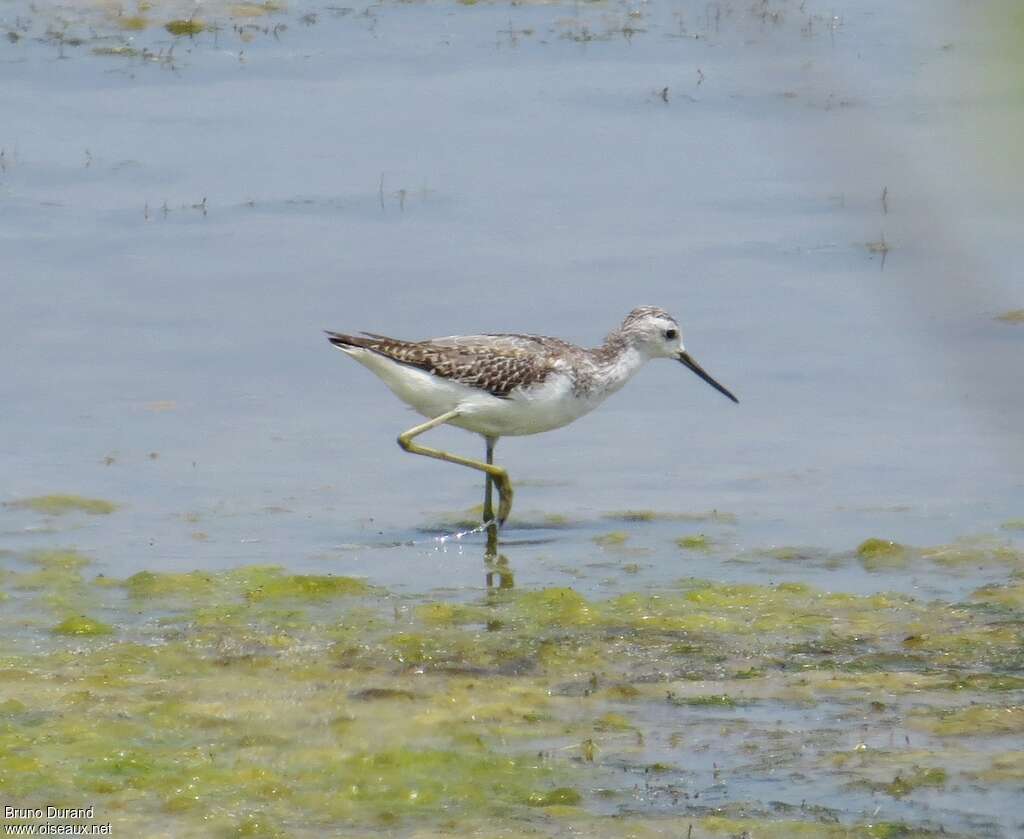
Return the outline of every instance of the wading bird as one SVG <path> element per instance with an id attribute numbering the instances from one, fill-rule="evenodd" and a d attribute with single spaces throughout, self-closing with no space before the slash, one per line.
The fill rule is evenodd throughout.
<path id="1" fill-rule="evenodd" d="M 621 387 L 649 360 L 660 358 L 675 359 L 734 402 L 739 400 L 700 367 L 685 350 L 678 322 L 665 311 L 655 307 L 642 307 L 632 310 L 599 348 L 586 349 L 556 338 L 518 334 L 495 334 L 443 337 L 420 341 L 406 341 L 365 332 L 357 336 L 327 331 L 328 341 L 374 372 L 401 400 L 429 419 L 400 434 L 397 441 L 404 450 L 476 469 L 485 473 L 484 523 L 496 534 L 492 501 L 492 482 L 497 485 L 499 497 L 497 527 L 503 524 L 511 511 L 513 491 L 506 469 L 494 464 L 494 449 L 499 437 L 535 434 L 559 428 L 590 412 Z M 413 441 L 420 435 L 444 423 L 483 435 L 486 445 L 485 462 L 420 445 Z"/>

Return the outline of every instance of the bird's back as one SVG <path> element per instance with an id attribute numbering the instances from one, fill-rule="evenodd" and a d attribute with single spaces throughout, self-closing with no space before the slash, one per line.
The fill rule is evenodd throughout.
<path id="1" fill-rule="evenodd" d="M 358 348 L 370 351 L 400 364 L 426 371 L 440 378 L 484 391 L 505 400 L 515 391 L 543 384 L 553 372 L 566 369 L 566 354 L 581 354 L 583 350 L 558 339 L 518 334 L 501 334 L 440 337 L 423 341 L 405 341 L 371 333 L 355 336 L 328 332 L 330 342 L 343 349 Z"/>

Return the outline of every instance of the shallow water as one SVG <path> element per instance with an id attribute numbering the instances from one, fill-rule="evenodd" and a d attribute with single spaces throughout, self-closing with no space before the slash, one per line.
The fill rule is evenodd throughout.
<path id="1" fill-rule="evenodd" d="M 1010 4 L 924 3 L 388 3 L 370 6 L 201 4 L 193 17 L 208 28 L 176 37 L 163 25 L 191 19 L 195 4 L 0 4 L 0 235 L 4 252 L 3 501 L 69 493 L 116 503 L 114 512 L 0 506 L 8 644 L 106 649 L 138 639 L 136 624 L 160 626 L 162 606 L 134 610 L 94 579 L 272 564 L 293 573 L 355 576 L 383 589 L 384 604 L 478 603 L 489 577 L 524 592 L 565 586 L 591 601 L 657 592 L 692 578 L 765 588 L 791 582 L 856 596 L 892 592 L 954 611 L 1018 583 L 1024 546 L 1019 322 L 1024 290 L 1019 273 L 1019 16 Z M 1020 764 L 996 765 L 991 738 L 957 735 L 956 746 L 906 729 L 912 715 L 983 700 L 961 692 L 904 693 L 865 735 L 863 706 L 816 695 L 808 705 L 759 680 L 735 709 L 665 703 L 674 678 L 668 667 L 654 695 L 629 705 L 629 735 L 606 733 L 596 760 L 572 763 L 550 730 L 535 735 L 584 801 L 563 829 L 616 833 L 599 819 L 615 812 L 678 836 L 676 818 L 700 818 L 699 829 L 743 832 L 710 816 L 812 824 L 886 822 L 979 835 L 1012 835 Z M 373 377 L 325 344 L 323 327 L 418 337 L 472 331 L 530 331 L 594 344 L 633 306 L 652 302 L 678 314 L 692 354 L 742 400 L 735 407 L 675 365 L 653 364 L 593 416 L 541 437 L 502 440 L 497 451 L 518 489 L 502 552 L 509 565 L 485 569 L 481 534 L 438 539 L 465 528 L 482 491 L 475 474 L 401 453 L 393 437 L 416 421 Z M 874 661 L 883 673 L 1015 674 L 1002 637 L 978 661 L 951 661 L 940 644 L 919 661 Z M 19 580 L 36 552 L 72 547 L 90 560 L 80 579 Z M 910 747 L 951 775 L 906 794 L 886 794 Z M 321 650 L 342 615 L 329 597 L 324 614 L 281 625 Z M 50 631 L 68 616 L 93 610 L 115 633 L 70 642 Z M 1020 602 L 1001 594 L 977 630 L 1020 633 Z M 480 441 L 452 429 L 434 433 L 440 447 L 482 455 Z M 861 744 L 888 752 L 857 772 L 836 756 Z M 366 671 L 402 684 L 405 665 L 381 654 Z M 748 732 L 756 743 L 782 737 L 777 759 L 742 751 Z M 198 680 L 209 650 L 197 641 L 180 667 Z M 899 622 L 875 646 L 890 653 L 916 632 Z M 294 798 L 271 821 L 299 836 Z M 512 808 L 501 828 L 548 831 Z M 908 550 L 857 552 L 867 538 L 894 540 Z M 699 671 L 703 694 L 734 694 L 733 687 Z M 297 694 L 259 712 L 272 718 L 308 701 Z M 677 722 L 692 749 L 665 757 Z M 889 687 L 874 685 L 857 695 L 890 707 Z M 28 669 L 57 678 L 61 664 L 41 658 Z M 224 630 L 223 644 L 249 644 L 244 627 Z M 1017 688 L 996 694 L 1007 710 L 1024 701 Z M 286 657 L 289 685 L 311 663 Z M 468 806 L 460 829 L 494 815 Z M 144 638 L 159 648 L 179 637 L 161 630 Z M 549 691 L 562 663 L 530 687 Z M 370 811 L 338 815 L 364 830 Z M 1020 748 L 1020 719 L 1014 730 L 998 749 Z M 137 710 L 142 697 L 128 689 L 116 699 Z M 68 783 L 69 807 L 90 787 Z M 615 655 L 601 635 L 592 659 Z M 438 679 L 429 696 L 462 689 Z M 573 749 L 589 736 L 570 726 Z M 375 702 L 359 718 L 372 727 Z"/>

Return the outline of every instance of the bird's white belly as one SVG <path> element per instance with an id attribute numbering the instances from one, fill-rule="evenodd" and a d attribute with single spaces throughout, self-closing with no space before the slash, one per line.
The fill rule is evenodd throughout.
<path id="1" fill-rule="evenodd" d="M 528 435 L 555 429 L 568 424 L 596 407 L 600 400 L 581 399 L 575 395 L 569 377 L 560 373 L 550 375 L 544 383 L 525 391 L 514 391 L 509 398 L 499 398 L 485 391 L 440 377 L 411 366 L 401 364 L 359 347 L 344 350 L 381 378 L 398 398 L 429 419 L 456 409 L 462 413 L 449 424 L 492 437 Z"/>
<path id="2" fill-rule="evenodd" d="M 516 436 L 540 433 L 565 426 L 596 407 L 598 402 L 582 399 L 574 395 L 571 381 L 565 374 L 550 374 L 544 383 L 524 391 L 519 389 L 504 399 L 476 391 L 467 398 L 461 409 L 465 411 L 464 415 L 452 421 L 452 424 L 490 436 Z"/>

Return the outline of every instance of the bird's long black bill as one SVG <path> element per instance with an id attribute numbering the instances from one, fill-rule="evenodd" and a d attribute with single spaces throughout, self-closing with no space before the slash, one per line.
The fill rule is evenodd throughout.
<path id="1" fill-rule="evenodd" d="M 707 383 L 731 400 L 736 404 L 739 400 L 732 393 L 713 378 L 686 352 L 680 352 L 677 357 L 679 361 Z"/>

